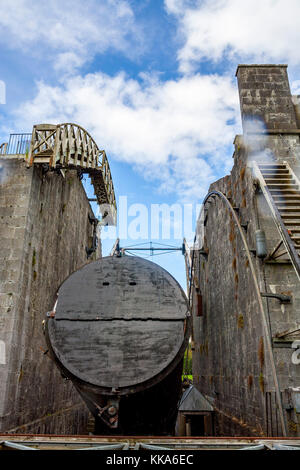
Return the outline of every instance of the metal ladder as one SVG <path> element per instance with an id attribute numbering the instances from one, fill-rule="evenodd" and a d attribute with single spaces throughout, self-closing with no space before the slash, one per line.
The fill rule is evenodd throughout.
<path id="1" fill-rule="evenodd" d="M 261 163 L 253 162 L 253 166 L 255 174 L 259 181 L 261 189 L 267 201 L 272 213 L 274 221 L 278 229 L 281 236 L 281 241 L 270 256 L 274 256 L 277 251 L 280 245 L 284 244 L 285 250 L 277 254 L 276 258 L 287 253 L 300 280 L 300 182 L 287 162 Z"/>

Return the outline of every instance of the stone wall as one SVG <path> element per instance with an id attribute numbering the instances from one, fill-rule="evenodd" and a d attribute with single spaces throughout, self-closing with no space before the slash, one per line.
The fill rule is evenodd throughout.
<path id="1" fill-rule="evenodd" d="M 263 327 L 257 296 L 242 239 L 233 218 L 222 199 L 214 198 L 205 205 L 205 225 L 199 220 L 199 229 L 204 235 L 201 245 L 205 254 L 195 251 L 195 275 L 198 279 L 203 300 L 203 317 L 194 316 L 194 338 L 193 369 L 195 385 L 214 403 L 216 414 L 216 435 L 282 435 L 268 350 L 266 346 L 266 333 Z M 251 168 L 252 160 L 271 163 L 288 160 L 294 171 L 298 172 L 300 162 L 299 153 L 299 135 L 291 106 L 291 96 L 286 94 L 289 89 L 285 66 L 242 66 L 237 70 L 244 128 L 244 136 L 236 136 L 233 168 L 231 174 L 212 184 L 210 188 L 220 191 L 228 197 L 237 214 L 251 252 L 260 291 L 264 293 L 279 293 L 292 295 L 292 303 L 283 305 L 276 299 L 263 299 L 271 336 L 298 326 L 300 322 L 300 297 L 299 280 L 290 262 L 265 263 L 255 255 L 255 230 L 260 229 L 265 230 L 268 253 L 279 243 L 280 236 L 263 195 L 258 189 Z M 291 363 L 292 349 L 272 347 L 283 404 L 288 433 L 292 436 L 300 435 L 300 415 L 287 402 L 290 389 L 300 385 L 300 366 Z M 261 129 L 255 133 L 248 133 L 246 116 L 264 118 L 266 125 L 265 134 Z M 276 129 L 286 129 L 285 134 L 278 134 Z M 262 94 L 262 90 L 268 90 L 268 94 Z M 286 95 L 283 101 L 283 91 Z"/>
<path id="2" fill-rule="evenodd" d="M 28 169 L 21 158 L 1 158 L 0 219 L 1 266 L 0 271 L 0 340 L 5 349 L 5 355 L 0 362 L 0 431 L 73 434 L 85 432 L 88 413 L 84 404 L 70 382 L 63 379 L 54 364 L 47 355 L 42 325 L 46 312 L 53 308 L 57 289 L 67 276 L 87 262 L 86 246 L 90 247 L 92 242 L 93 225 L 89 222 L 88 215 L 93 213 L 83 187 L 75 171 L 67 171 L 64 178 L 61 173 L 51 172 L 44 173 L 40 165 Z M 99 249 L 90 259 L 99 256 Z"/>
<path id="3" fill-rule="evenodd" d="M 279 129 L 292 130 L 297 128 L 295 110 L 291 99 L 291 95 L 287 73 L 287 65 L 265 65 L 252 66 L 244 65 L 239 65 L 236 73 L 238 81 L 241 111 L 244 132 L 247 119 L 261 119 L 267 129 Z"/>

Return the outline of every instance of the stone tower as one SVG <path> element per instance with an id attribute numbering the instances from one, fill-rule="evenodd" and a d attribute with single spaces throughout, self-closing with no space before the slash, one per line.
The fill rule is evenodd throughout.
<path id="1" fill-rule="evenodd" d="M 216 435 L 300 436 L 300 428 L 300 243 L 300 130 L 298 118 L 298 98 L 291 96 L 286 65 L 241 65 L 236 69 L 244 134 L 235 137 L 234 165 L 230 174 L 212 184 L 197 226 L 197 241 L 194 252 L 193 289 L 194 318 L 193 339 L 193 368 L 195 385 L 214 406 Z"/>

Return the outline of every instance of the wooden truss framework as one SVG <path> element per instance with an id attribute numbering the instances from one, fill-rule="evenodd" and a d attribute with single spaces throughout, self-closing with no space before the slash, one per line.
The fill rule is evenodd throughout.
<path id="1" fill-rule="evenodd" d="M 111 173 L 107 157 L 105 151 L 99 149 L 96 143 L 89 133 L 79 125 L 72 123 L 64 123 L 56 125 L 46 124 L 33 125 L 32 136 L 29 151 L 25 158 L 29 167 L 35 164 L 49 164 L 49 167 L 55 169 L 79 169 L 84 173 L 89 174 L 92 183 L 94 187 L 97 200 L 100 205 L 109 205 L 116 212 L 116 201 Z"/>

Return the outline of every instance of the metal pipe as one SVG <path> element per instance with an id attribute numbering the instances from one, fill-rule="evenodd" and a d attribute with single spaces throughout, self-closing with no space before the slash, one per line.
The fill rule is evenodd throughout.
<path id="1" fill-rule="evenodd" d="M 127 444 L 121 443 L 122 444 L 101 445 L 95 444 L 95 446 L 83 448 L 78 448 L 73 450 L 88 450 L 86 451 L 95 450 L 122 450 L 120 449 L 124 450 L 124 446 Z"/>
<path id="2" fill-rule="evenodd" d="M 262 297 L 275 298 L 279 300 L 280 300 L 281 303 L 290 303 L 292 298 L 291 297 L 291 296 L 281 294 L 265 293 L 261 293 L 261 295 Z"/>
<path id="3" fill-rule="evenodd" d="M 141 449 L 154 450 L 173 450 L 169 447 L 165 447 L 153 445 L 149 444 L 139 443 L 139 445 Z"/>
<path id="4" fill-rule="evenodd" d="M 2 446 L 3 446 L 17 450 L 39 450 L 32 447 L 26 446 L 25 446 L 21 444 L 16 443 L 8 441 L 4 441 L 3 443 L 2 441 Z"/>
<path id="5" fill-rule="evenodd" d="M 238 449 L 239 450 L 243 451 L 246 450 L 244 451 L 253 450 L 265 450 L 266 448 L 264 444 L 259 444 L 257 445 L 249 446 Z"/>
<path id="6" fill-rule="evenodd" d="M 138 251 L 182 251 L 182 247 L 178 248 L 177 247 L 171 248 L 172 247 L 168 248 L 169 247 L 161 248 L 149 247 L 145 248 L 135 247 L 125 247 L 120 249 L 123 249 L 121 250 Z"/>
<path id="7" fill-rule="evenodd" d="M 276 369 L 272 346 L 272 341 L 270 337 L 267 319 L 264 309 L 262 298 L 257 278 L 248 244 L 244 234 L 243 230 L 239 221 L 237 215 L 230 202 L 227 198 L 222 192 L 214 190 L 208 193 L 204 199 L 203 206 L 209 198 L 216 195 L 223 200 L 231 213 L 237 226 L 244 245 L 250 268 L 259 305 L 263 326 L 265 332 L 266 344 L 270 358 L 272 374 L 274 383 L 282 430 L 284 436 L 287 436 L 287 432 L 286 425 L 283 412 L 283 406 L 282 401 Z"/>
<path id="8" fill-rule="evenodd" d="M 295 450 L 300 451 L 300 446 L 298 447 L 287 445 L 282 444 L 278 444 L 274 443 L 273 446 L 274 450 Z"/>

